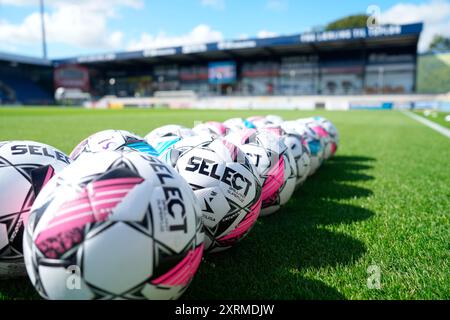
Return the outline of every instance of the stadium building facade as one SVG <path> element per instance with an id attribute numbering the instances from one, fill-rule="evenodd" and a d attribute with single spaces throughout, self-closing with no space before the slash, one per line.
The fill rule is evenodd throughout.
<path id="1" fill-rule="evenodd" d="M 121 97 L 142 97 L 151 96 L 158 91 L 170 91 L 187 90 L 196 92 L 200 96 L 254 96 L 390 94 L 414 93 L 416 89 L 417 45 L 423 27 L 421 23 L 416 24 L 379 26 L 375 28 L 360 28 L 304 33 L 295 35 L 261 39 L 249 39 L 136 51 L 84 56 L 55 60 L 48 63 L 42 61 L 32 64 L 46 74 L 45 81 L 40 82 L 49 88 L 48 77 L 49 70 L 53 71 L 53 90 L 59 87 L 74 88 L 89 92 L 95 97 L 110 95 Z"/>

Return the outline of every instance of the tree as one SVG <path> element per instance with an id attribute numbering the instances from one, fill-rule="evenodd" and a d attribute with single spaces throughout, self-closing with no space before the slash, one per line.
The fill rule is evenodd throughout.
<path id="1" fill-rule="evenodd" d="M 353 15 L 341 18 L 328 24 L 325 29 L 326 30 L 346 29 L 349 28 L 357 28 L 366 27 L 367 21 L 369 17 L 368 15 L 362 14 L 356 14 L 358 15 Z"/>
<path id="2" fill-rule="evenodd" d="M 435 54 L 428 54 L 418 55 L 417 72 L 417 93 L 443 93 L 450 92 L 450 53 L 437 53 Z"/>
<path id="3" fill-rule="evenodd" d="M 440 35 L 435 35 L 429 47 L 429 51 L 436 51 L 440 52 L 445 51 L 449 51 L 450 49 L 450 38 L 445 37 Z"/>

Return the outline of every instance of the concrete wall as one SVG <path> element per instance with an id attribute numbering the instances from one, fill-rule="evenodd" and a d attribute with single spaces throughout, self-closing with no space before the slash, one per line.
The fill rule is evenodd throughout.
<path id="1" fill-rule="evenodd" d="M 441 101 L 450 101 L 450 96 L 427 94 L 410 94 L 408 95 L 380 95 L 328 96 L 269 96 L 247 97 L 210 97 L 206 98 L 186 97 L 168 97 L 126 98 L 106 97 L 95 103 L 87 105 L 87 107 L 100 108 L 147 107 L 189 108 L 204 109 L 288 109 L 311 110 L 315 109 L 342 110 L 366 108 L 373 108 L 375 109 L 393 107 L 391 108 L 408 108 L 414 105 L 428 106 L 432 107 Z"/>

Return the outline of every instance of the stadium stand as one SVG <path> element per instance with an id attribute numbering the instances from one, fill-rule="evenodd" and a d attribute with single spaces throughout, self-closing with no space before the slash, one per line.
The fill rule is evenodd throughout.
<path id="1" fill-rule="evenodd" d="M 315 32 L 261 39 L 248 39 L 164 48 L 68 58 L 53 61 L 57 70 L 62 74 L 65 68 L 82 67 L 89 75 L 91 90 L 96 96 L 114 95 L 118 97 L 148 97 L 159 91 L 193 90 L 199 97 L 220 96 L 288 96 L 323 95 L 395 94 L 410 94 L 416 91 L 417 44 L 423 25 L 417 24 L 380 26 L 375 29 L 360 28 Z M 83 75 L 79 73 L 80 79 L 79 84 L 84 86 Z"/>
<path id="2" fill-rule="evenodd" d="M 0 54 L 0 102 L 3 104 L 23 104 L 27 105 L 38 104 L 53 104 L 53 69 L 50 61 L 34 58 L 5 54 Z"/>
<path id="3" fill-rule="evenodd" d="M 14 97 L 15 103 L 26 104 L 47 104 L 51 103 L 53 99 L 50 94 L 42 89 L 38 84 L 34 82 L 30 79 L 25 76 L 11 75 L 3 76 L 5 75 L 0 75 L 0 81 L 6 89 L 10 89 L 13 93 L 13 95 L 8 95 Z"/>
<path id="4" fill-rule="evenodd" d="M 323 31 L 260 39 L 249 39 L 134 51 L 73 57 L 49 61 L 40 59 L 0 53 L 0 103 L 52 104 L 55 90 L 59 88 L 77 90 L 93 98 L 86 105 L 93 107 L 151 107 L 166 106 L 178 108 L 200 107 L 253 108 L 279 107 L 304 109 L 333 107 L 338 109 L 361 108 L 381 108 L 410 105 L 415 101 L 434 101 L 434 97 L 426 94 L 426 90 L 418 90 L 417 80 L 418 62 L 417 45 L 423 26 L 423 23 L 379 26 L 375 29 L 359 28 Z M 433 93 L 445 93 L 436 89 Z M 363 96 L 370 96 L 370 102 Z"/>

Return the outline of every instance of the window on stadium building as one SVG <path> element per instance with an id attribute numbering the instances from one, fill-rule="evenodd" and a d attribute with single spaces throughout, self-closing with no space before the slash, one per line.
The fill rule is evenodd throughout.
<path id="1" fill-rule="evenodd" d="M 368 56 L 368 63 L 365 69 L 366 76 L 364 92 L 368 94 L 383 94 L 410 93 L 414 91 L 415 66 L 414 59 L 414 55 L 410 54 L 394 54 L 374 53 Z"/>
<path id="2" fill-rule="evenodd" d="M 153 87 L 154 91 L 165 91 L 178 90 L 180 85 L 179 78 L 179 69 L 177 65 L 160 65 L 154 67 L 153 73 L 154 77 Z"/>
<path id="3" fill-rule="evenodd" d="M 363 66 L 355 65 L 338 65 L 336 66 L 329 66 L 321 68 L 321 78 L 319 91 L 321 94 L 332 95 L 339 95 L 358 94 L 362 92 L 363 76 Z"/>
<path id="4" fill-rule="evenodd" d="M 275 94 L 279 92 L 279 73 L 280 67 L 279 63 L 275 62 L 250 62 L 242 64 L 241 75 L 241 90 L 244 95 L 271 95 Z"/>
<path id="5" fill-rule="evenodd" d="M 319 79 L 318 56 L 314 55 L 306 55 L 304 56 L 283 57 L 281 61 L 280 73 L 280 80 L 278 93 L 282 95 L 309 95 L 316 94 L 319 86 Z"/>

